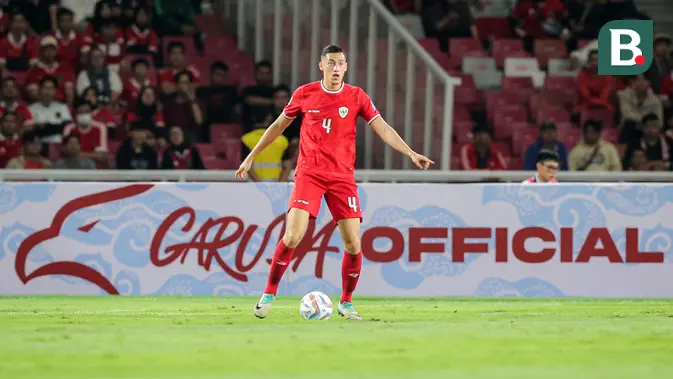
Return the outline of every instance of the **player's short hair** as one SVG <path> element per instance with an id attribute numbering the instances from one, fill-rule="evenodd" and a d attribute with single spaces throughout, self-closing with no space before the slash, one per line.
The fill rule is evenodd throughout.
<path id="1" fill-rule="evenodd" d="M 221 61 L 215 61 L 211 63 L 210 67 L 210 71 L 211 73 L 217 70 L 218 70 L 226 72 L 230 71 L 228 66 L 225 62 Z"/>
<path id="2" fill-rule="evenodd" d="M 257 62 L 255 65 L 255 71 L 256 71 L 262 68 L 267 68 L 270 70 L 272 69 L 272 65 L 270 61 L 268 60 L 264 60 Z"/>
<path id="3" fill-rule="evenodd" d="M 132 69 L 136 70 L 135 69 L 137 66 L 142 64 L 148 67 L 150 66 L 149 61 L 145 58 L 138 58 L 132 61 Z"/>
<path id="4" fill-rule="evenodd" d="M 645 115 L 644 115 L 642 119 L 641 118 L 641 123 L 644 125 L 651 121 L 659 121 L 659 120 L 658 116 L 654 113 L 649 113 Z"/>
<path id="5" fill-rule="evenodd" d="M 542 132 L 548 130 L 557 130 L 557 126 L 552 122 L 546 121 L 547 122 L 542 122 L 540 125 L 540 132 Z"/>
<path id="6" fill-rule="evenodd" d="M 167 47 L 167 51 L 170 55 L 172 53 L 174 49 L 178 49 L 183 53 L 185 53 L 185 44 L 179 41 L 174 41 L 170 43 L 169 43 Z"/>
<path id="7" fill-rule="evenodd" d="M 73 11 L 68 8 L 64 7 L 59 7 L 57 13 L 57 20 L 59 20 L 64 17 L 67 16 L 75 17 Z"/>
<path id="8" fill-rule="evenodd" d="M 478 125 L 480 124 L 476 125 L 472 128 L 472 132 L 473 136 L 476 136 L 478 134 L 485 133 L 489 135 L 489 136 L 492 135 L 492 131 L 491 130 L 488 126 L 484 125 Z"/>
<path id="9" fill-rule="evenodd" d="M 45 76 L 40 80 L 40 85 L 41 89 L 45 85 L 50 82 L 56 87 L 58 86 L 58 81 L 56 77 L 49 75 Z"/>
<path id="10" fill-rule="evenodd" d="M 558 154 L 554 151 L 546 149 L 541 149 L 538 153 L 536 157 L 536 163 L 542 163 L 548 161 L 553 161 L 560 164 L 560 158 Z"/>
<path id="11" fill-rule="evenodd" d="M 345 53 L 343 49 L 340 47 L 336 45 L 331 44 L 324 47 L 321 52 L 321 58 L 325 58 L 328 54 L 337 53 Z"/>
<path id="12" fill-rule="evenodd" d="M 279 92 L 286 92 L 291 93 L 291 92 L 290 88 L 287 85 L 281 84 L 279 85 L 278 85 L 274 88 L 274 92 L 273 93 L 275 94 Z"/>
<path id="13" fill-rule="evenodd" d="M 600 132 L 602 131 L 602 122 L 599 120 L 591 119 L 587 119 L 584 123 L 582 127 L 583 131 L 586 132 L 590 129 L 594 129 L 595 131 Z"/>
<path id="14" fill-rule="evenodd" d="M 72 133 L 71 133 L 63 137 L 62 144 L 63 145 L 69 144 L 70 140 L 75 139 L 79 142 L 81 143 L 81 139 L 79 135 Z"/>

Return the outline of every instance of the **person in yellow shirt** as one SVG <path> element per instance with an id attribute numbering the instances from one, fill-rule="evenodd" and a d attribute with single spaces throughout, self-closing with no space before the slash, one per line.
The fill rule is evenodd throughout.
<path id="1" fill-rule="evenodd" d="M 289 148 L 289 141 L 285 136 L 281 135 L 254 159 L 249 175 L 251 180 L 256 182 L 265 181 L 287 181 L 292 166 L 290 163 Z M 243 160 L 246 157 L 259 141 L 269 125 L 273 122 L 273 116 L 270 108 L 268 112 L 254 112 L 253 115 L 252 125 L 253 129 L 241 137 L 242 145 L 241 156 Z"/>
<path id="2" fill-rule="evenodd" d="M 594 120 L 587 120 L 583 126 L 583 138 L 571 151 L 568 159 L 569 169 L 572 171 L 622 171 L 622 166 L 620 157 L 615 145 L 601 138 L 602 126 L 600 121 Z"/>

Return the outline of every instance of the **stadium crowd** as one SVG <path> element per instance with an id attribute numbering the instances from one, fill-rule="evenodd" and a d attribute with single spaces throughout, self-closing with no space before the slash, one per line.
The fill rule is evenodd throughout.
<path id="1" fill-rule="evenodd" d="M 292 90 L 284 85 L 273 86 L 271 63 L 255 62 L 236 47 L 235 39 L 221 30 L 217 15 L 201 12 L 201 0 L 99 0 L 88 15 L 67 7 L 78 3 L 67 0 L 0 0 L 0 62 L 2 70 L 0 97 L 0 168 L 26 169 L 53 168 L 182 169 L 233 169 L 256 143 L 268 125 L 289 101 Z M 597 37 L 600 26 L 614 19 L 647 19 L 630 0 L 385 0 L 392 12 L 419 15 L 427 38 L 419 40 L 445 69 L 464 80 L 456 95 L 453 168 L 469 170 L 534 169 L 537 152 L 544 148 L 558 152 L 564 170 L 671 170 L 673 158 L 673 77 L 669 35 L 656 34 L 654 62 L 647 74 L 625 79 L 597 75 Z M 257 159 L 252 180 L 286 180 L 296 158 L 300 118 Z M 485 8 L 506 4 L 508 16 L 499 17 L 482 16 Z"/>

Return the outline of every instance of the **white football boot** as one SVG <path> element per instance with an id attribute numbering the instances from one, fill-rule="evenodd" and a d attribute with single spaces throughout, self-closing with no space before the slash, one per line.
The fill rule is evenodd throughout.
<path id="1" fill-rule="evenodd" d="M 275 299 L 275 295 L 271 294 L 263 294 L 262 296 L 254 308 L 254 315 L 258 318 L 262 319 L 266 317 L 269 313 L 272 307 L 272 304 Z"/>
<path id="2" fill-rule="evenodd" d="M 338 305 L 338 314 L 341 316 L 345 317 L 347 320 L 360 321 L 362 320 L 362 317 L 356 312 L 352 303 L 350 302 L 343 302 Z"/>

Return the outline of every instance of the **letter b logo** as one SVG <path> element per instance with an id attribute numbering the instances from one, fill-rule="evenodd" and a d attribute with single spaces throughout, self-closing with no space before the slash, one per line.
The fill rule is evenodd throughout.
<path id="1" fill-rule="evenodd" d="M 603 75 L 637 75 L 646 72 L 652 64 L 653 54 L 653 22 L 649 20 L 618 20 L 606 23 L 600 30 L 598 40 L 598 74 Z"/>

